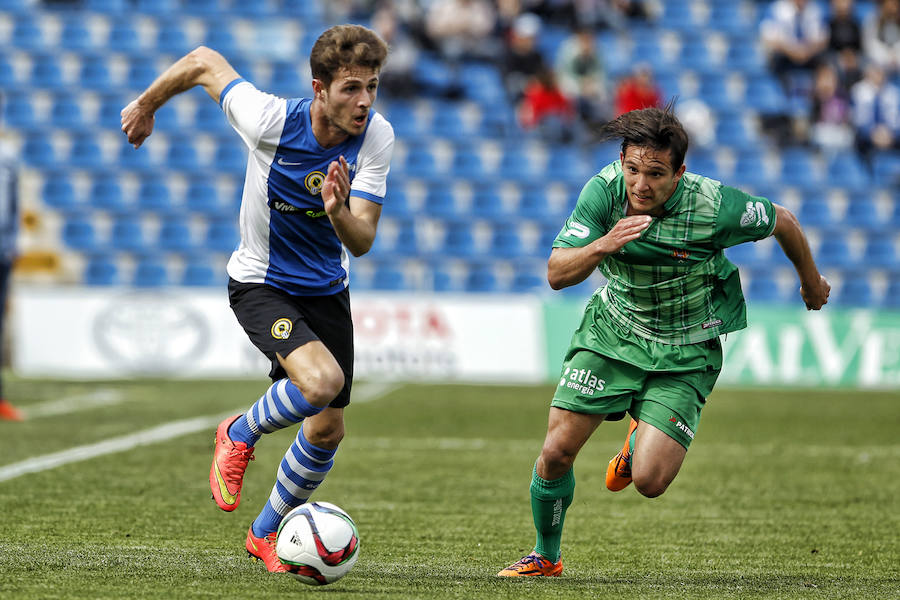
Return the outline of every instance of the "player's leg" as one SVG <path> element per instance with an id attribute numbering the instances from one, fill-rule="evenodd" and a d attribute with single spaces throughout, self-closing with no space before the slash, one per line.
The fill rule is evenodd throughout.
<path id="1" fill-rule="evenodd" d="M 9 278 L 11 270 L 11 263 L 5 260 L 0 259 L 0 339 L 2 339 L 3 326 L 5 318 L 5 313 Z M 2 379 L 0 379 L 0 419 L 5 420 L 20 421 L 24 418 L 21 412 L 4 398 L 2 386 Z M 2 349 L 0 349 L 0 357 L 2 357 Z"/>
<path id="2" fill-rule="evenodd" d="M 635 442 L 631 468 L 633 481 L 638 492 L 647 497 L 653 498 L 662 495 L 679 472 L 688 448 L 667 433 L 646 422 L 642 421 L 637 425 Z"/>

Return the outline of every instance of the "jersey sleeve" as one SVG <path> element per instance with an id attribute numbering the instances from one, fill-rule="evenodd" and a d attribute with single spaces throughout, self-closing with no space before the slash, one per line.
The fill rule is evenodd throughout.
<path id="1" fill-rule="evenodd" d="M 761 240 L 771 235 L 774 231 L 776 220 L 775 206 L 768 199 L 751 195 L 737 189 L 726 186 L 721 186 L 722 199 L 716 221 L 715 242 L 722 248 L 730 247 L 744 242 Z"/>
<path id="2" fill-rule="evenodd" d="M 376 113 L 370 123 L 358 155 L 357 170 L 352 181 L 350 195 L 366 199 L 382 205 L 386 192 L 386 180 L 390 166 L 394 143 L 394 134 L 391 125 L 380 114 Z"/>
<path id="3" fill-rule="evenodd" d="M 599 177 L 594 177 L 586 183 L 580 194 L 574 209 L 554 241 L 552 247 L 583 247 L 606 234 L 610 228 L 608 224 L 612 208 L 612 198 L 604 180 Z"/>
<path id="4" fill-rule="evenodd" d="M 286 117 L 286 100 L 259 90 L 249 82 L 243 79 L 236 79 L 224 88 L 220 97 L 220 104 L 230 124 L 241 137 L 250 150 L 266 145 L 278 147 Z"/>

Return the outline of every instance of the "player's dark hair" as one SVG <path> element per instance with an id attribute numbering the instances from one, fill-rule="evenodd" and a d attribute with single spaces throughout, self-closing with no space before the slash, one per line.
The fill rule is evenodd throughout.
<path id="1" fill-rule="evenodd" d="M 688 134 L 674 113 L 674 99 L 664 109 L 648 108 L 627 112 L 600 127 L 599 133 L 602 140 L 622 139 L 621 151 L 624 154 L 628 146 L 648 147 L 658 151 L 670 150 L 672 170 L 677 170 L 683 164 L 689 143 Z"/>
<path id="2" fill-rule="evenodd" d="M 367 67 L 380 71 L 388 52 L 388 46 L 376 32 L 359 25 L 337 25 L 326 30 L 316 41 L 310 54 L 310 64 L 312 77 L 320 80 L 328 87 L 341 68 L 354 66 Z"/>

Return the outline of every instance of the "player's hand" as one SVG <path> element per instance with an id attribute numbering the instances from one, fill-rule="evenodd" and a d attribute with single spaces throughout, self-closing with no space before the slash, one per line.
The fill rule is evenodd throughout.
<path id="1" fill-rule="evenodd" d="M 629 242 L 639 238 L 643 231 L 649 227 L 653 219 L 650 215 L 633 215 L 625 217 L 617 222 L 615 226 L 605 235 L 597 240 L 598 249 L 608 255 L 618 252 L 623 246 Z"/>
<path id="2" fill-rule="evenodd" d="M 126 135 L 129 143 L 133 144 L 134 148 L 138 148 L 148 136 L 152 133 L 155 121 L 155 117 L 152 113 L 148 113 L 140 107 L 137 99 L 126 106 L 120 113 L 121 117 L 122 130 Z"/>
<path id="3" fill-rule="evenodd" d="M 808 310 L 819 310 L 827 303 L 831 288 L 830 284 L 825 277 L 820 275 L 818 281 L 811 285 L 801 285 L 800 292 L 802 298 Z"/>
<path id="4" fill-rule="evenodd" d="M 325 211 L 330 216 L 335 216 L 345 205 L 348 199 L 350 190 L 349 165 L 343 156 L 339 156 L 339 161 L 332 161 L 329 166 L 321 192 Z"/>

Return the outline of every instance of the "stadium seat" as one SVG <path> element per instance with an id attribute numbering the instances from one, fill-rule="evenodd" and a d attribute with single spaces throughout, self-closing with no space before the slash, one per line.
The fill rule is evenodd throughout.
<path id="1" fill-rule="evenodd" d="M 189 211 L 198 213 L 214 215 L 219 213 L 224 208 L 215 185 L 206 177 L 196 177 L 190 181 L 186 192 L 184 208 Z"/>
<path id="2" fill-rule="evenodd" d="M 876 185 L 887 187 L 900 187 L 900 151 L 892 151 L 873 152 L 872 163 L 872 172 Z"/>
<path id="3" fill-rule="evenodd" d="M 872 233 L 867 236 L 862 258 L 862 263 L 870 268 L 897 269 L 900 265 L 898 261 L 897 247 L 895 241 L 895 232 L 892 230 L 887 230 L 880 233 Z"/>
<path id="4" fill-rule="evenodd" d="M 82 277 L 83 282 L 87 285 L 92 286 L 108 286 L 120 283 L 119 269 L 115 261 L 109 255 L 103 254 L 97 254 L 89 259 L 85 267 Z"/>
<path id="5" fill-rule="evenodd" d="M 203 40 L 203 44 L 217 51 L 227 58 L 235 57 L 239 51 L 234 35 L 231 28 L 232 22 L 226 19 L 217 18 L 206 22 L 206 32 Z M 211 4 L 216 4 L 218 0 L 207 0 Z M 197 4 L 203 4 L 203 2 L 191 2 L 192 5 Z M 216 7 L 211 14 L 215 14 L 218 10 Z M 246 78 L 242 72 L 238 69 L 238 73 Z"/>
<path id="6" fill-rule="evenodd" d="M 458 150 L 464 147 L 472 151 L 472 136 L 461 113 L 461 108 L 458 103 L 450 102 L 433 102 L 433 114 L 428 129 L 431 135 L 452 140 L 460 143 Z"/>
<path id="7" fill-rule="evenodd" d="M 156 63 L 155 55 L 147 56 L 133 55 L 130 59 L 126 80 L 129 88 L 137 91 L 141 91 L 148 87 L 156 78 L 160 73 Z"/>
<path id="8" fill-rule="evenodd" d="M 174 14 L 179 11 L 179 2 L 176 0 L 133 0 L 134 8 L 139 12 L 154 15 L 165 16 Z"/>
<path id="9" fill-rule="evenodd" d="M 63 172 L 44 171 L 44 182 L 42 188 L 42 199 L 45 205 L 56 210 L 63 212 L 71 211 L 78 207 L 79 203 L 76 194 L 75 187 L 69 175 Z"/>
<path id="10" fill-rule="evenodd" d="M 516 143 L 514 144 L 506 144 L 503 150 L 498 167 L 498 172 L 503 178 L 518 181 L 526 181 L 536 179 L 537 175 L 528 154 L 521 144 Z"/>
<path id="11" fill-rule="evenodd" d="M 887 228 L 886 220 L 879 213 L 877 203 L 867 195 L 861 194 L 855 195 L 849 199 L 842 222 L 852 227 L 864 229 L 872 232 Z"/>
<path id="12" fill-rule="evenodd" d="M 185 54 L 191 49 L 191 45 L 179 19 L 175 18 L 165 18 L 157 21 L 157 32 L 155 44 L 156 51 L 162 53 L 180 57 Z"/>
<path id="13" fill-rule="evenodd" d="M 169 169 L 180 171 L 195 171 L 199 169 L 200 163 L 197 150 L 194 144 L 192 137 L 180 135 L 169 138 L 166 160 L 166 164 Z"/>
<path id="14" fill-rule="evenodd" d="M 497 111 L 498 107 L 504 106 L 507 102 L 506 93 L 499 71 L 495 65 L 478 62 L 465 62 L 461 65 L 459 79 L 463 89 L 463 93 L 465 97 L 479 104 L 485 111 Z"/>
<path id="15" fill-rule="evenodd" d="M 93 42 L 90 30 L 88 28 L 84 19 L 72 16 L 64 20 L 60 34 L 59 44 L 62 48 L 79 51 L 85 51 L 93 46 Z"/>
<path id="16" fill-rule="evenodd" d="M 445 61 L 426 53 L 421 53 L 414 64 L 412 77 L 423 95 L 438 98 L 450 96 L 456 92 L 457 84 L 456 76 Z"/>
<path id="17" fill-rule="evenodd" d="M 228 172 L 236 174 L 244 174 L 247 166 L 247 154 L 244 146 L 232 137 L 223 138 L 217 143 L 213 161 L 213 167 L 219 172 Z"/>
<path id="18" fill-rule="evenodd" d="M 105 90 L 113 86 L 111 78 L 109 66 L 106 57 L 100 54 L 86 54 L 82 55 L 78 81 L 80 86 L 90 90 Z"/>
<path id="19" fill-rule="evenodd" d="M 95 172 L 90 190 L 89 199 L 89 203 L 95 208 L 111 213 L 120 213 L 129 211 L 130 208 L 126 202 L 122 189 L 115 174 L 110 172 Z"/>
<path id="20" fill-rule="evenodd" d="M 137 263 L 134 274 L 132 284 L 138 288 L 157 288 L 166 286 L 170 283 L 166 265 L 161 259 L 154 257 L 143 257 Z"/>
<path id="21" fill-rule="evenodd" d="M 398 219 L 398 225 L 397 236 L 394 241 L 393 250 L 397 255 L 414 256 L 420 253 L 416 233 L 415 222 L 412 218 Z"/>
<path id="22" fill-rule="evenodd" d="M 467 220 L 454 220 L 445 222 L 445 234 L 443 243 L 437 252 L 453 257 L 471 257 L 476 254 L 475 243 L 471 225 Z"/>
<path id="23" fill-rule="evenodd" d="M 744 243 L 733 246 L 726 249 L 725 254 L 729 260 L 741 268 L 753 269 L 764 266 L 765 261 L 761 256 L 756 243 Z"/>
<path id="24" fill-rule="evenodd" d="M 187 261 L 180 280 L 180 285 L 191 287 L 207 287 L 217 285 L 225 281 L 226 278 L 224 273 L 219 273 L 207 259 L 195 257 Z"/>
<path id="25" fill-rule="evenodd" d="M 456 200 L 451 186 L 449 182 L 441 180 L 433 180 L 430 184 L 424 200 L 424 211 L 426 215 L 443 218 L 450 218 L 458 215 L 460 211 L 457 207 Z"/>
<path id="26" fill-rule="evenodd" d="M 810 194 L 805 196 L 799 209 L 797 216 L 802 226 L 807 227 L 811 226 L 816 227 L 828 227 L 835 223 L 828 200 L 818 195 L 814 195 Z"/>
<path id="27" fill-rule="evenodd" d="M 272 70 L 269 85 L 269 91 L 274 94 L 284 97 L 294 97 L 300 94 L 301 90 L 305 88 L 299 72 L 297 63 L 294 61 L 274 61 L 271 66 Z"/>
<path id="28" fill-rule="evenodd" d="M 4 122 L 6 126 L 16 129 L 25 130 L 35 127 L 37 124 L 33 102 L 29 93 L 12 93 L 4 97 L 3 107 L 4 111 Z"/>
<path id="29" fill-rule="evenodd" d="M 109 242 L 111 247 L 116 250 L 129 251 L 136 252 L 146 250 L 148 247 L 146 243 L 140 218 L 133 215 L 121 215 L 114 222 L 111 229 Z"/>
<path id="30" fill-rule="evenodd" d="M 56 55 L 50 54 L 32 54 L 32 63 L 29 84 L 37 88 L 48 89 L 53 90 L 65 88 L 67 85 L 63 77 L 63 72 Z"/>
<path id="31" fill-rule="evenodd" d="M 36 50 L 44 48 L 48 46 L 40 20 L 36 17 L 30 14 L 19 14 L 15 20 L 13 27 L 11 38 L 11 45 L 16 48 L 30 50 Z"/>
<path id="32" fill-rule="evenodd" d="M 780 84 L 771 74 L 757 74 L 748 79 L 745 103 L 748 107 L 764 115 L 785 114 L 788 110 L 788 100 L 783 91 Z"/>
<path id="33" fill-rule="evenodd" d="M 888 282 L 883 298 L 882 296 L 881 306 L 889 309 L 900 310 L 900 270 L 893 272 Z"/>
<path id="34" fill-rule="evenodd" d="M 475 179 L 483 177 L 486 174 L 483 166 L 483 161 L 479 152 L 466 144 L 458 147 L 454 153 L 451 168 L 451 174 L 456 177 L 466 179 Z"/>
<path id="35" fill-rule="evenodd" d="M 137 208 L 143 212 L 162 214 L 171 213 L 174 209 L 174 204 L 172 199 L 172 195 L 163 172 L 150 172 L 143 177 L 138 192 L 138 197 Z"/>
<path id="36" fill-rule="evenodd" d="M 845 273 L 836 297 L 836 304 L 846 307 L 868 307 L 873 305 L 873 295 L 869 278 L 867 273 L 863 271 L 850 271 Z"/>
<path id="37" fill-rule="evenodd" d="M 376 290 L 387 291 L 397 291 L 405 289 L 406 285 L 404 272 L 401 268 L 392 263 L 377 264 L 372 281 L 372 288 Z"/>
<path id="38" fill-rule="evenodd" d="M 690 35 L 682 36 L 682 42 L 679 60 L 681 67 L 685 69 L 690 69 L 706 76 L 716 73 L 721 73 L 712 56 L 706 42 L 707 37 L 702 35 L 698 36 Z M 727 94 L 723 94 L 719 99 L 723 100 L 727 100 Z M 725 90 L 723 85 L 720 92 L 716 87 L 717 93 L 722 94 Z M 704 94 L 703 99 L 711 103 L 713 99 L 707 98 Z"/>
<path id="39" fill-rule="evenodd" d="M 140 171 L 149 169 L 152 163 L 150 153 L 146 144 L 143 145 L 138 148 L 134 148 L 123 135 L 123 139 L 121 140 L 117 159 L 118 165 L 134 171 Z"/>
<path id="40" fill-rule="evenodd" d="M 470 214 L 476 218 L 495 220 L 502 220 L 507 221 L 509 216 L 504 206 L 502 198 L 493 180 L 475 182 Z"/>
<path id="41" fill-rule="evenodd" d="M 514 293 L 534 293 L 545 292 L 550 290 L 546 277 L 546 265 L 542 262 L 534 264 L 526 263 L 516 264 L 514 275 L 511 282 L 510 291 Z"/>
<path id="42" fill-rule="evenodd" d="M 111 25 L 109 31 L 106 44 L 111 51 L 126 53 L 137 52 L 140 48 L 140 38 L 134 24 L 134 20 L 130 17 L 121 17 L 114 20 Z"/>
<path id="43" fill-rule="evenodd" d="M 167 218 L 162 222 L 158 233 L 157 246 L 162 250 L 178 252 L 187 252 L 194 248 L 190 226 L 183 215 L 175 215 Z"/>
<path id="44" fill-rule="evenodd" d="M 104 159 L 100 143 L 90 131 L 81 131 L 74 135 L 74 140 L 69 152 L 69 157 L 68 161 L 71 166 L 86 169 L 92 169 L 99 168 L 103 166 Z"/>
<path id="45" fill-rule="evenodd" d="M 770 275 L 769 270 L 754 270 L 751 275 L 749 285 L 745 288 L 747 299 L 752 302 L 767 303 L 777 303 L 782 300 L 776 279 Z"/>
<path id="46" fill-rule="evenodd" d="M 228 218 L 211 218 L 208 223 L 204 244 L 205 248 L 211 251 L 226 253 L 231 253 L 236 248 L 239 241 L 239 233 L 234 219 L 230 217 Z"/>
<path id="47" fill-rule="evenodd" d="M 818 177 L 814 162 L 810 152 L 802 148 L 786 148 L 781 151 L 781 168 L 779 176 L 779 180 L 786 185 L 802 187 L 811 187 L 819 183 Z"/>
<path id="48" fill-rule="evenodd" d="M 72 215 L 64 222 L 61 233 L 61 237 L 64 244 L 71 249 L 82 251 L 88 251 L 95 250 L 98 246 L 94 225 L 90 217 L 82 214 L 83 215 Z"/>
<path id="49" fill-rule="evenodd" d="M 492 236 L 489 254 L 494 257 L 506 259 L 522 256 L 524 253 L 523 242 L 520 236 L 517 224 L 513 222 L 498 223 L 493 227 Z"/>
<path id="50" fill-rule="evenodd" d="M 56 152 L 51 140 L 54 134 L 46 130 L 35 130 L 27 135 L 22 149 L 21 156 L 26 164 L 37 168 L 54 167 L 58 165 Z"/>
<path id="51" fill-rule="evenodd" d="M 229 124 L 220 106 L 216 103 L 209 101 L 202 101 L 196 106 L 196 110 L 194 114 L 193 124 L 198 130 L 216 133 L 224 133 L 229 130 Z"/>
<path id="52" fill-rule="evenodd" d="M 429 147 L 425 144 L 416 143 L 408 145 L 408 150 L 403 168 L 404 174 L 411 177 L 424 178 L 431 178 L 436 174 L 437 166 L 434 156 Z"/>
<path id="53" fill-rule="evenodd" d="M 121 111 L 133 98 L 126 99 L 126 96 L 116 93 L 107 93 L 100 96 L 100 104 L 97 115 L 97 125 L 103 128 L 118 131 L 120 131 L 121 125 Z"/>
<path id="54" fill-rule="evenodd" d="M 85 126 L 81 106 L 76 98 L 70 93 L 60 93 L 54 98 L 50 116 L 50 123 L 53 127 L 63 129 L 77 129 Z"/>
<path id="55" fill-rule="evenodd" d="M 130 6 L 130 2 L 127 0 L 84 0 L 84 8 L 92 12 L 101 13 L 112 15 L 124 13 Z"/>
<path id="56" fill-rule="evenodd" d="M 836 228 L 831 228 L 824 232 L 822 241 L 815 253 L 815 257 L 820 266 L 827 268 L 847 268 L 853 266 L 854 261 L 848 243 L 843 234 L 843 230 Z"/>
<path id="57" fill-rule="evenodd" d="M 483 293 L 498 291 L 498 282 L 492 268 L 489 264 L 483 264 L 479 262 L 470 263 L 470 269 L 465 279 L 464 288 L 466 292 Z"/>

